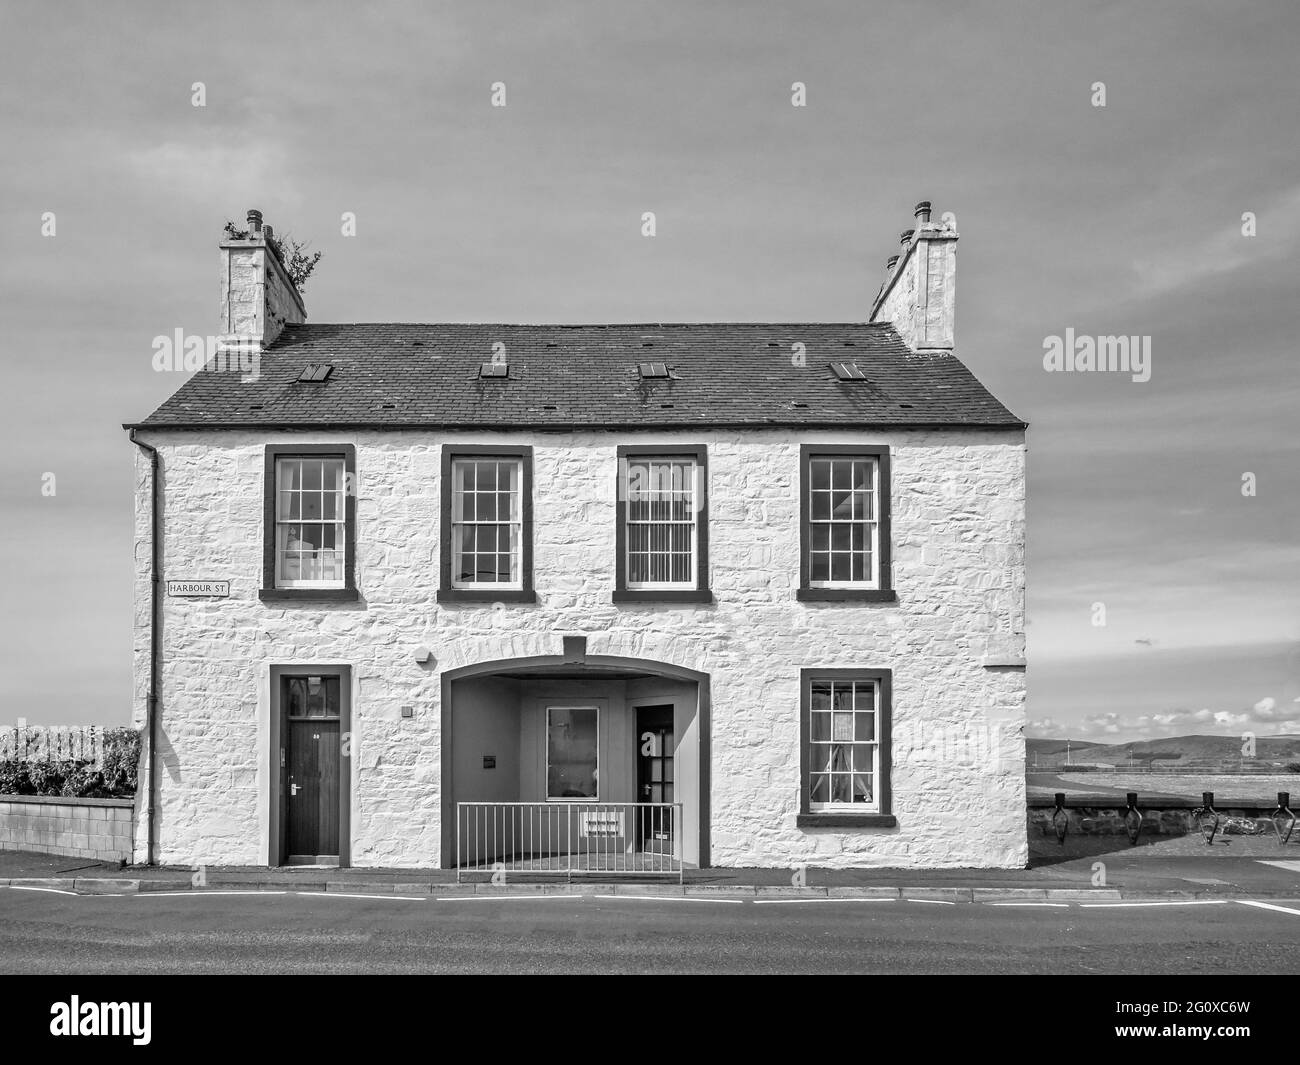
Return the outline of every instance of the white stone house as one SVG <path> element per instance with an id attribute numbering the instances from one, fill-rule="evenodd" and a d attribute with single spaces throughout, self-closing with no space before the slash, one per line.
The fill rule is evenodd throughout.
<path id="1" fill-rule="evenodd" d="M 521 325 L 307 324 L 303 303 L 253 215 L 250 238 L 222 243 L 223 340 L 257 356 L 256 375 L 218 364 L 195 375 L 132 432 L 136 450 L 136 721 L 147 729 L 135 859 L 175 864 L 333 864 L 390 868 L 582 861 L 658 858 L 691 866 L 1023 867 L 1027 859 L 1024 768 L 1025 427 L 955 357 L 953 332 L 956 232 L 932 221 L 924 203 L 864 321 L 851 324 Z"/>

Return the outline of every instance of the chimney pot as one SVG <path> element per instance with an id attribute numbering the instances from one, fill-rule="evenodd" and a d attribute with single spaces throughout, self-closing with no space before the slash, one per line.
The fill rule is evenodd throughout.
<path id="1" fill-rule="evenodd" d="M 920 201 L 916 206 L 914 210 L 914 215 L 922 226 L 930 223 L 931 207 L 931 201 Z"/>
<path id="2" fill-rule="evenodd" d="M 273 229 L 271 225 L 266 225 L 263 230 L 265 238 L 269 243 L 273 238 Z"/>
<path id="3" fill-rule="evenodd" d="M 892 271 L 897 263 L 900 257 L 899 255 L 892 255 L 887 260 L 886 266 L 888 271 Z"/>
<path id="4" fill-rule="evenodd" d="M 900 243 L 903 247 L 907 247 L 911 242 L 915 231 L 912 229 L 904 230 L 900 235 Z"/>
<path id="5" fill-rule="evenodd" d="M 251 209 L 247 213 L 247 221 L 251 234 L 257 234 L 262 228 L 262 214 L 259 210 Z"/>

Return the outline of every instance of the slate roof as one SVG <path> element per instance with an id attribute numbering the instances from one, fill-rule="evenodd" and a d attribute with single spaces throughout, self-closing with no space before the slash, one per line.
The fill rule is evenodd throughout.
<path id="1" fill-rule="evenodd" d="M 913 354 L 889 324 L 737 324 L 526 325 L 484 324 L 306 324 L 289 326 L 262 356 L 259 381 L 245 383 L 238 372 L 206 371 L 196 374 L 137 428 L 490 428 L 533 429 L 805 426 L 809 427 L 1025 427 L 954 356 Z M 480 364 L 492 361 L 495 343 L 505 344 L 507 378 L 480 378 Z M 830 362 L 856 362 L 866 380 L 840 381 L 830 368 Z M 335 367 L 325 382 L 299 382 L 305 366 L 321 363 Z M 666 362 L 668 378 L 641 379 L 640 362 Z M 806 346 L 806 366 L 792 364 L 792 344 Z"/>

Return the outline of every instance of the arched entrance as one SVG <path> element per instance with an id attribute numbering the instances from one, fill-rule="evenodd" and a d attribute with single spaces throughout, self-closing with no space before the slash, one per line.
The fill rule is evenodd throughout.
<path id="1" fill-rule="evenodd" d="M 709 862 L 710 689 L 707 673 L 645 659 L 585 654 L 585 640 L 566 638 L 566 654 L 485 661 L 445 671 L 441 678 L 441 867 L 449 868 L 494 858 L 528 869 L 526 857 L 538 848 L 517 841 L 524 829 L 519 818 L 574 819 L 566 830 L 588 835 L 613 834 L 612 821 L 629 817 L 626 846 L 639 853 L 669 849 L 687 867 L 706 867 Z M 457 847 L 457 818 L 500 813 L 502 831 L 493 834 L 492 854 L 466 842 L 466 825 L 461 825 L 462 843 Z M 660 813 L 631 805 L 661 802 L 680 803 L 681 824 L 669 840 Z"/>

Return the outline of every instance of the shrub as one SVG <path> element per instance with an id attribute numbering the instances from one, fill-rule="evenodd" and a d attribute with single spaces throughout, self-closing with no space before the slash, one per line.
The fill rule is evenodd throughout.
<path id="1" fill-rule="evenodd" d="M 1286 764 L 1287 771 L 1293 773 L 1300 773 L 1300 762 L 1291 762 Z"/>
<path id="2" fill-rule="evenodd" d="M 120 727 L 105 731 L 101 763 L 103 784 L 108 794 L 117 797 L 133 797 L 136 793 L 138 767 L 141 749 L 141 737 L 139 732 L 129 727 Z"/>
<path id="3" fill-rule="evenodd" d="M 31 794 L 31 784 L 27 762 L 15 758 L 0 760 L 0 794 L 16 795 Z"/>
<path id="4" fill-rule="evenodd" d="M 28 761 L 28 771 L 32 788 L 31 793 L 38 795 L 62 795 L 64 780 L 74 770 L 76 762 L 44 758 Z"/>
<path id="5" fill-rule="evenodd" d="M 92 763 L 85 761 L 77 761 L 64 780 L 61 794 L 68 797 L 106 797 L 108 794 L 103 775 Z"/>

